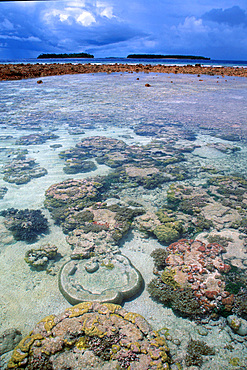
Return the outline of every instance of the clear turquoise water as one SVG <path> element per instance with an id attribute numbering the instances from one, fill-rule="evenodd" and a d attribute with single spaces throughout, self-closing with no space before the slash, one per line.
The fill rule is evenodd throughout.
<path id="1" fill-rule="evenodd" d="M 70 305 L 59 292 L 57 284 L 57 273 L 62 263 L 69 258 L 69 248 L 61 229 L 55 225 L 43 204 L 45 191 L 51 185 L 72 177 L 63 172 L 64 163 L 58 156 L 58 152 L 72 147 L 84 137 L 99 135 L 122 139 L 129 145 L 134 144 L 143 145 L 151 141 L 151 137 L 139 136 L 134 133 L 133 127 L 140 123 L 155 125 L 162 123 L 167 127 L 167 138 L 176 136 L 179 145 L 183 145 L 183 138 L 177 137 L 177 129 L 182 126 L 185 131 L 193 130 L 197 136 L 195 143 L 202 147 L 186 157 L 192 168 L 197 165 L 212 165 L 228 174 L 238 173 L 245 177 L 247 173 L 246 119 L 247 115 L 247 79 L 243 78 L 201 77 L 181 75 L 131 74 L 89 75 L 43 77 L 43 84 L 38 85 L 35 79 L 0 82 L 0 165 L 2 170 L 8 160 L 11 152 L 19 148 L 28 150 L 28 156 L 33 158 L 49 172 L 46 176 L 32 180 L 24 185 L 8 184 L 3 179 L 3 173 L 0 173 L 0 186 L 8 187 L 8 191 L 0 203 L 0 210 L 12 207 L 20 209 L 41 209 L 50 221 L 50 234 L 41 238 L 30 247 L 37 248 L 47 243 L 56 244 L 64 258 L 54 269 L 54 275 L 49 275 L 44 271 L 36 272 L 31 270 L 24 260 L 24 256 L 30 245 L 23 241 L 14 241 L 9 233 L 3 229 L 3 217 L 0 217 L 2 228 L 2 238 L 0 250 L 0 333 L 11 327 L 19 328 L 24 334 L 28 333 L 36 322 L 47 315 L 60 312 Z M 173 339 L 179 338 L 182 343 L 178 355 L 178 359 L 190 336 L 205 341 L 217 349 L 217 355 L 203 364 L 203 369 L 239 369 L 241 365 L 230 367 L 230 358 L 235 357 L 241 358 L 239 364 L 243 364 L 247 356 L 246 340 L 232 339 L 224 327 L 224 321 L 212 327 L 206 337 L 199 336 L 197 324 L 185 319 L 176 317 L 171 310 L 153 302 L 144 289 L 143 294 L 135 300 L 125 304 L 126 308 L 141 314 L 157 329 L 169 327 Z M 151 279 L 153 263 L 149 253 L 160 244 L 155 239 L 143 240 L 136 232 L 133 237 L 126 240 L 123 246 L 124 252 L 140 270 L 146 282 Z M 154 210 L 165 201 L 167 186 L 161 190 L 147 191 L 134 189 L 122 194 L 123 197 L 141 198 L 146 207 Z M 25 146 L 15 145 L 15 141 L 21 136 L 43 131 L 52 131 L 60 137 L 42 144 Z M 225 154 L 216 150 L 208 149 L 207 144 L 217 142 L 240 146 L 241 150 L 233 154 Z M 212 135 L 217 133 L 219 127 L 238 134 L 242 138 L 240 142 L 227 142 Z M 85 134 L 69 135 L 68 130 L 72 124 L 76 127 L 82 123 L 92 123 L 95 128 L 85 130 Z M 109 174 L 111 168 L 99 164 L 96 170 L 89 176 Z M 234 346 L 234 353 L 224 349 L 230 341 Z M 85 178 L 90 175 L 85 173 L 73 175 L 74 178 Z M 200 183 L 200 178 L 196 174 L 189 182 Z M 49 145 L 61 143 L 62 148 L 54 149 Z M 150 88 L 145 87 L 146 82 L 150 84 Z"/>

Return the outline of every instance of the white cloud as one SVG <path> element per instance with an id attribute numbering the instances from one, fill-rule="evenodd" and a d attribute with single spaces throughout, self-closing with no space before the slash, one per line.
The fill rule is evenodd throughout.
<path id="1" fill-rule="evenodd" d="M 106 18 L 110 19 L 114 17 L 113 12 L 113 8 L 111 7 L 107 7 L 100 12 L 100 16 L 104 17 L 108 17 Z"/>
<path id="2" fill-rule="evenodd" d="M 0 29 L 3 30 L 7 30 L 9 31 L 14 29 L 14 25 L 6 18 L 3 20 L 4 21 L 0 23 Z"/>
<path id="3" fill-rule="evenodd" d="M 82 25 L 86 27 L 90 26 L 91 24 L 96 22 L 95 18 L 94 17 L 91 13 L 87 11 L 83 11 L 77 18 L 76 21 Z"/>
<path id="4" fill-rule="evenodd" d="M 37 42 L 41 42 L 41 39 L 37 38 L 39 37 L 32 36 L 28 36 L 30 37 L 26 38 L 26 41 Z"/>
<path id="5" fill-rule="evenodd" d="M 14 36 L 4 35 L 0 35 L 0 39 L 6 39 L 20 41 L 24 41 L 37 42 L 41 42 L 41 38 L 40 40 L 39 38 L 34 36 L 24 37 Z"/>
<path id="6" fill-rule="evenodd" d="M 62 12 L 59 16 L 61 22 L 64 22 L 68 20 L 69 16 L 68 14 L 62 14 Z"/>
<path id="7" fill-rule="evenodd" d="M 101 17 L 105 17 L 109 19 L 115 18 L 114 14 L 113 13 L 113 7 L 106 3 L 105 2 L 97 1 L 96 4 L 97 12 Z"/>
<path id="8" fill-rule="evenodd" d="M 180 31 L 201 33 L 208 32 L 208 28 L 204 25 L 202 19 L 197 19 L 193 16 L 191 17 L 186 17 L 186 18 L 183 24 L 179 23 L 178 27 L 172 27 L 172 29 L 176 29 L 176 28 Z"/>

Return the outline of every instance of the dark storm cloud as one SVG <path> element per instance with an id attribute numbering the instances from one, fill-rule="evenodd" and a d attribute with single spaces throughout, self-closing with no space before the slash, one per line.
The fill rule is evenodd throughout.
<path id="1" fill-rule="evenodd" d="M 215 59 L 247 59 L 247 41 L 246 24 L 247 5 L 246 0 L 217 0 L 218 9 L 215 8 L 215 0 L 205 0 L 198 2 L 198 0 L 136 0 L 59 0 L 57 1 L 18 1 L 0 2 L 0 58 L 23 57 L 36 57 L 39 53 L 78 52 L 83 51 L 93 53 L 95 57 L 108 56 L 126 56 L 131 53 L 176 54 L 198 54 L 208 56 Z"/>
<path id="2" fill-rule="evenodd" d="M 221 24 L 223 23 L 232 26 L 244 25 L 246 28 L 247 24 L 247 14 L 245 10 L 240 8 L 239 6 L 234 6 L 225 10 L 221 9 L 213 9 L 206 13 L 202 16 L 202 19 L 206 21 L 210 21 L 215 22 Z"/>

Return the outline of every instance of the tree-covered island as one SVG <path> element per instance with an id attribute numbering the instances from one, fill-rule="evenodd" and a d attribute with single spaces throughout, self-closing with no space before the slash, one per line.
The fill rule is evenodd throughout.
<path id="1" fill-rule="evenodd" d="M 131 54 L 127 56 L 127 58 L 138 59 L 177 59 L 202 60 L 210 60 L 210 58 L 201 56 L 185 55 L 164 55 L 146 54 Z"/>
<path id="2" fill-rule="evenodd" d="M 68 53 L 60 54 L 50 53 L 52 54 L 41 54 L 36 58 L 39 59 L 49 59 L 66 58 L 94 58 L 94 56 L 90 54 L 86 53 L 74 53 L 66 54 Z"/>

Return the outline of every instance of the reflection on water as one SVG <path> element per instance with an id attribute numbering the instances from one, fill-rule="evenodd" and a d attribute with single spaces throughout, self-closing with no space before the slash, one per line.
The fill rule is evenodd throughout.
<path id="1" fill-rule="evenodd" d="M 112 289 L 111 297 L 122 294 L 115 302 L 128 298 L 123 304 L 126 310 L 140 314 L 162 335 L 166 336 L 172 359 L 172 370 L 194 366 L 204 369 L 244 369 L 247 357 L 246 339 L 247 331 L 247 263 L 246 258 L 247 246 L 246 113 L 247 83 L 245 79 L 201 76 L 141 74 L 135 74 L 83 75 L 43 78 L 43 85 L 31 80 L 1 83 L 0 173 L 0 237 L 1 241 L 0 254 L 0 337 L 10 329 L 27 335 L 37 322 L 46 316 L 60 313 L 69 306 L 68 297 L 59 286 L 59 273 L 65 262 L 74 261 L 66 279 L 84 292 L 100 290 L 93 283 L 93 273 L 99 279 L 102 270 L 107 277 L 107 290 Z M 126 285 L 126 293 L 119 293 L 119 270 L 126 277 L 133 265 L 145 282 L 144 288 L 141 277 L 133 288 Z M 87 260 L 85 273 L 88 278 L 76 280 L 80 260 Z M 2 364 L 6 363 L 12 353 L 2 349 Z M 100 291 L 104 297 L 104 277 Z"/>

